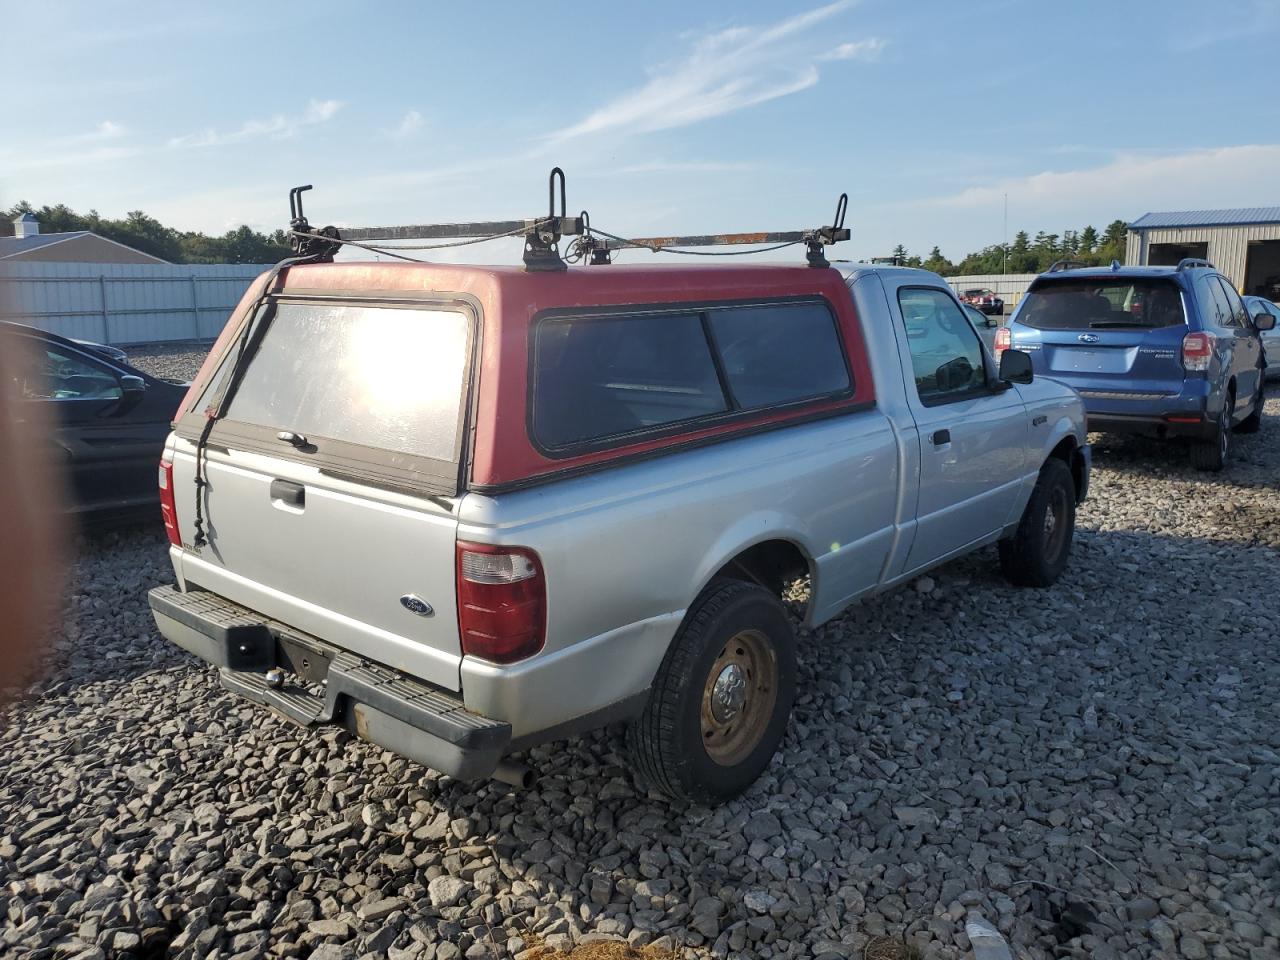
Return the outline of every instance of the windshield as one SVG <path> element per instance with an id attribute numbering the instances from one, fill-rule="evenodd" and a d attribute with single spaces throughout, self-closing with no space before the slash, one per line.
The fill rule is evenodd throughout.
<path id="1" fill-rule="evenodd" d="M 1111 278 L 1102 277 L 1061 280 L 1039 280 L 1031 287 L 1017 320 L 1028 326 L 1045 329 L 1155 328 L 1186 324 L 1180 288 L 1171 281 L 1147 278 Z"/>
<path id="2" fill-rule="evenodd" d="M 336 304 L 281 303 L 227 408 L 226 420 L 438 460 L 456 460 L 468 348 L 468 319 L 455 310 Z M 206 398 L 214 395 L 229 361 L 206 392 Z"/>

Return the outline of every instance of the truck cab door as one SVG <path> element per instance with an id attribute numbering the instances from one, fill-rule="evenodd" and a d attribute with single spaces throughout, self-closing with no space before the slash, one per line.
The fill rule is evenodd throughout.
<path id="1" fill-rule="evenodd" d="M 1028 463 L 1028 425 L 1025 407 L 1017 390 L 996 381 L 991 358 L 951 292 L 944 287 L 903 285 L 896 289 L 895 322 L 909 407 L 919 432 L 920 466 L 915 535 L 902 573 L 934 564 L 997 532 L 1013 521 Z"/>

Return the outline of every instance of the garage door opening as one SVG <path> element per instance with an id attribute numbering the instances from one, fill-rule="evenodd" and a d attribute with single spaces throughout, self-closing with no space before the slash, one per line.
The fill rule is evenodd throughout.
<path id="1" fill-rule="evenodd" d="M 1147 263 L 1153 266 L 1175 266 L 1182 260 L 1188 258 L 1207 259 L 1208 251 L 1208 242 L 1190 242 L 1181 244 L 1169 243 L 1152 243 L 1149 248 Z"/>
<path id="2" fill-rule="evenodd" d="M 1269 240 L 1265 241 L 1252 241 L 1248 243 L 1244 284 L 1244 292 L 1248 295 L 1260 296 L 1273 301 L 1280 301 L 1280 240 Z"/>

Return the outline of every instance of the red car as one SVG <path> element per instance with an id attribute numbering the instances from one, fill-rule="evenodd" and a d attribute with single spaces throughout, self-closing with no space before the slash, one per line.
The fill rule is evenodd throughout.
<path id="1" fill-rule="evenodd" d="M 1004 311 L 1004 301 L 989 288 L 973 288 L 964 290 L 960 296 L 961 301 L 979 310 L 985 315 L 1002 315 Z"/>

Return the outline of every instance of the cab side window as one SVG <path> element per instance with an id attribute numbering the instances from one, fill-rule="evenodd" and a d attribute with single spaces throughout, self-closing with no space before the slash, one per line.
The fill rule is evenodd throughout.
<path id="1" fill-rule="evenodd" d="M 70 400 L 75 399 L 121 399 L 122 392 L 118 382 L 110 371 L 71 351 L 47 345 L 31 354 L 37 369 L 29 370 L 23 384 L 23 394 L 30 399 Z"/>
<path id="2" fill-rule="evenodd" d="M 900 288 L 898 297 L 911 357 L 918 396 L 925 405 L 945 403 L 963 398 L 987 386 L 983 349 L 980 339 L 955 302 L 946 292 L 935 288 Z"/>

